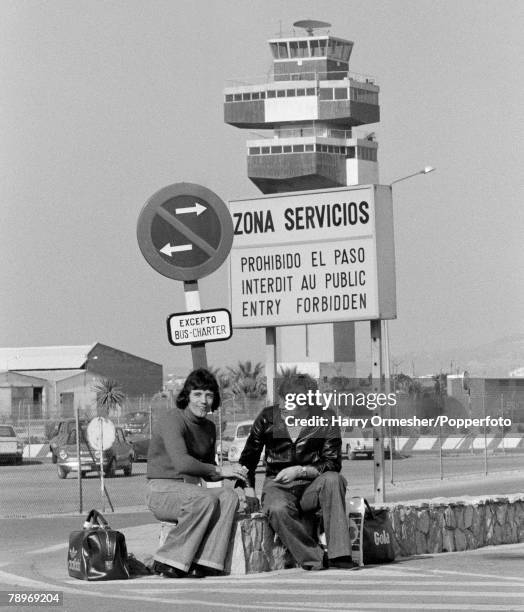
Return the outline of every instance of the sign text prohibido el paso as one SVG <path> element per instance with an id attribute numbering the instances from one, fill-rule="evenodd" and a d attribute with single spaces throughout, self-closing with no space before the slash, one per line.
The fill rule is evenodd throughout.
<path id="1" fill-rule="evenodd" d="M 233 221 L 234 235 L 230 264 L 232 318 L 235 327 L 262 327 L 358 320 L 391 319 L 396 317 L 395 272 L 391 192 L 390 186 L 368 185 L 261 197 L 256 199 L 231 201 L 229 205 Z"/>

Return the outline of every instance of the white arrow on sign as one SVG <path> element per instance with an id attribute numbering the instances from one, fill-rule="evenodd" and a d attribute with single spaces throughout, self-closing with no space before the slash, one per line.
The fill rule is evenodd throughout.
<path id="1" fill-rule="evenodd" d="M 161 250 L 160 248 L 160 252 L 166 255 L 171 257 L 173 253 L 184 251 L 187 251 L 192 249 L 192 244 L 185 244 L 181 245 L 173 246 L 172 247 L 170 243 L 167 243 Z"/>
<path id="2" fill-rule="evenodd" d="M 176 214 L 181 214 L 196 213 L 197 215 L 198 216 L 207 210 L 207 208 L 199 203 L 195 202 L 195 205 L 192 207 L 178 208 L 175 210 Z"/>

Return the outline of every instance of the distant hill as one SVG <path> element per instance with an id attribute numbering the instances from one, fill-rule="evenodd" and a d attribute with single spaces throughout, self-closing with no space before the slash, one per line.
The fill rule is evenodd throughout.
<path id="1" fill-rule="evenodd" d="M 434 352 L 413 352 L 392 356 L 392 363 L 401 362 L 397 369 L 411 376 L 413 365 L 416 376 L 430 375 L 442 371 L 446 373 L 461 373 L 466 369 L 472 377 L 507 377 L 511 371 L 524 367 L 524 334 L 518 334 L 512 337 L 508 337 L 472 347 L 463 347 Z"/>

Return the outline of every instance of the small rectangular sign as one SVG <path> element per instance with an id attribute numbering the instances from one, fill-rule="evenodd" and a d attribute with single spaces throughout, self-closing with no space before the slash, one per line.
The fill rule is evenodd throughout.
<path id="1" fill-rule="evenodd" d="M 176 346 L 183 345 L 228 340 L 232 335 L 231 313 L 226 309 L 214 309 L 172 314 L 167 318 L 168 338 L 170 343 Z"/>

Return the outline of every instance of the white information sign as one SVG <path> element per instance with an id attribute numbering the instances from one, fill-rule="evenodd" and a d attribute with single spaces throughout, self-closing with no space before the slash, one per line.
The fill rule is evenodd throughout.
<path id="1" fill-rule="evenodd" d="M 234 327 L 260 327 L 391 318 L 396 316 L 394 256 L 391 190 L 389 186 L 372 185 L 265 197 L 229 202 L 235 232 L 230 259 L 231 309 Z"/>
<path id="2" fill-rule="evenodd" d="M 232 334 L 231 315 L 229 311 L 225 309 L 217 309 L 213 310 L 205 310 L 181 313 L 176 313 L 169 316 L 167 321 L 168 331 L 168 337 L 171 344 L 176 345 L 181 345 L 206 342 L 220 341 L 229 339 Z"/>

